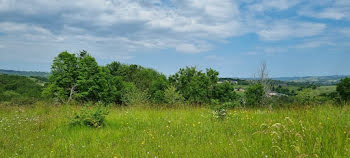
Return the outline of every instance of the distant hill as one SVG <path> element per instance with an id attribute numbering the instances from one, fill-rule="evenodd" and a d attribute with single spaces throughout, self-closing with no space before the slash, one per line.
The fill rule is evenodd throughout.
<path id="1" fill-rule="evenodd" d="M 282 77 L 272 78 L 273 80 L 277 80 L 291 82 L 302 82 L 317 83 L 323 85 L 332 85 L 336 84 L 342 79 L 346 77 L 350 77 L 350 75 L 333 75 L 331 76 L 314 76 L 296 77 Z"/>
<path id="2" fill-rule="evenodd" d="M 16 75 L 21 76 L 25 76 L 29 77 L 33 76 L 42 77 L 48 78 L 48 77 L 50 73 L 46 72 L 32 71 L 22 71 L 8 70 L 0 69 L 0 74 Z"/>

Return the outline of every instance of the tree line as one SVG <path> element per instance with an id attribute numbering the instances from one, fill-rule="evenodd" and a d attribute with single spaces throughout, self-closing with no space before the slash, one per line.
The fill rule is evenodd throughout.
<path id="1" fill-rule="evenodd" d="M 45 98 L 57 102 L 65 103 L 73 101 L 82 102 L 98 102 L 128 105 L 137 104 L 163 104 L 174 105 L 187 104 L 196 105 L 209 104 L 231 106 L 242 106 L 249 107 L 264 106 L 270 104 L 278 105 L 293 104 L 309 104 L 313 102 L 317 103 L 321 100 L 326 101 L 334 98 L 338 100 L 346 101 L 350 100 L 350 79 L 348 78 L 341 80 L 337 87 L 337 92 L 320 97 L 313 94 L 311 90 L 316 87 L 301 87 L 303 90 L 296 92 L 280 87 L 266 88 L 273 82 L 266 82 L 266 79 L 260 81 L 248 82 L 241 80 L 234 80 L 248 86 L 243 95 L 235 93 L 235 86 L 228 81 L 218 78 L 219 72 L 213 69 L 199 70 L 195 67 L 188 67 L 182 68 L 173 75 L 167 76 L 152 69 L 133 64 L 124 64 L 116 61 L 104 66 L 99 65 L 95 59 L 85 51 L 75 54 L 64 51 L 54 58 L 51 68 L 51 73 L 48 80 L 41 77 L 33 77 L 29 79 L 25 77 L 5 75 L 0 75 L 0 101 L 10 101 L 17 98 L 31 98 L 37 100 Z M 281 97 L 267 97 L 267 91 L 271 89 L 274 91 L 289 94 Z M 38 85 L 37 82 L 41 83 L 46 82 L 44 87 Z"/>

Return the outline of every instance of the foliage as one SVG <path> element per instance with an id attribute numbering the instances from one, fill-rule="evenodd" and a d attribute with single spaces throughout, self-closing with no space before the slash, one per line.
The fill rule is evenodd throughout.
<path id="1" fill-rule="evenodd" d="M 144 93 L 149 96 L 150 101 L 154 102 L 155 103 L 164 103 L 164 91 L 166 88 L 168 84 L 168 80 L 167 80 L 166 76 L 152 69 L 142 67 L 142 66 L 137 65 L 133 64 L 129 65 L 125 64 L 122 64 L 118 62 L 112 62 L 112 63 L 105 66 L 109 69 L 112 76 L 117 76 L 121 77 L 122 80 L 127 83 L 132 83 L 136 88 Z"/>
<path id="2" fill-rule="evenodd" d="M 98 66 L 96 60 L 85 51 L 82 51 L 78 56 L 65 52 L 60 53 L 54 60 L 52 66 L 52 72 L 49 78 L 49 83 L 43 92 L 43 96 L 50 98 L 54 98 L 62 102 L 70 101 L 71 99 L 75 99 L 81 101 L 92 101 L 96 102 L 100 101 L 108 103 L 121 103 L 121 91 L 123 87 L 122 80 L 118 77 L 112 76 L 109 69 L 102 66 Z"/>
<path id="3" fill-rule="evenodd" d="M 65 51 L 65 52 L 60 53 L 57 57 L 54 58 L 53 63 L 51 69 L 51 74 L 49 77 L 49 86 L 44 90 L 43 95 L 49 97 L 57 98 L 60 101 L 67 101 L 71 94 L 72 90 L 76 85 L 76 84 L 78 77 L 78 61 L 75 55 L 69 53 Z"/>
<path id="4" fill-rule="evenodd" d="M 108 108 L 104 108 L 100 105 L 93 108 L 84 107 L 79 111 L 81 112 L 76 112 L 72 118 L 70 119 L 70 123 L 72 126 L 76 126 L 79 125 L 97 128 L 104 126 L 105 116 L 107 116 L 109 112 L 107 109 Z"/>
<path id="5" fill-rule="evenodd" d="M 223 83 L 215 85 L 214 89 L 213 90 L 213 96 L 212 98 L 219 100 L 221 102 L 231 102 L 235 101 L 238 97 L 238 95 L 236 94 L 234 86 L 232 85 L 228 82 L 223 82 Z"/>
<path id="6" fill-rule="evenodd" d="M 224 120 L 226 118 L 227 114 L 227 109 L 223 106 L 219 106 L 213 110 L 213 117 L 217 119 Z"/>
<path id="7" fill-rule="evenodd" d="M 299 91 L 295 97 L 295 101 L 296 101 L 298 105 L 309 105 L 315 102 L 317 94 L 316 96 L 316 93 L 310 88 L 306 88 L 308 89 L 305 89 L 301 91 Z"/>
<path id="8" fill-rule="evenodd" d="M 144 91 L 140 90 L 132 83 L 125 82 L 124 84 L 124 88 L 122 92 L 122 99 L 121 97 L 122 103 L 124 103 L 126 105 L 131 105 L 144 104 L 148 103 L 149 99 L 149 95 Z"/>
<path id="9" fill-rule="evenodd" d="M 165 90 L 164 94 L 165 102 L 172 105 L 177 105 L 182 104 L 184 100 L 183 96 L 179 93 L 177 91 L 175 87 L 174 86 L 170 86 Z"/>
<path id="10" fill-rule="evenodd" d="M 349 101 L 350 101 L 350 78 L 346 77 L 347 78 L 342 79 L 337 85 L 336 91 L 338 92 L 342 100 Z"/>
<path id="11" fill-rule="evenodd" d="M 169 77 L 169 82 L 175 86 L 178 91 L 182 94 L 186 101 L 197 104 L 205 103 L 209 102 L 212 95 L 213 89 L 218 80 L 218 72 L 215 72 L 217 71 L 211 69 L 207 69 L 206 73 L 201 72 L 203 71 L 199 71 L 194 67 L 186 67 L 185 69 L 181 69 L 176 73 L 173 75 Z"/>
<path id="12" fill-rule="evenodd" d="M 262 106 L 261 103 L 262 105 L 263 98 L 265 94 L 263 85 L 259 84 L 257 84 L 249 86 L 245 92 L 245 99 L 246 105 L 250 107 L 259 106 L 259 105 Z"/>
<path id="13" fill-rule="evenodd" d="M 27 77 L 22 76 L 4 75 L 0 75 L 0 102 L 2 101 L 6 101 L 13 102 L 19 104 L 30 104 L 36 100 L 40 99 L 42 88 L 42 86 L 41 86 L 32 80 Z"/>

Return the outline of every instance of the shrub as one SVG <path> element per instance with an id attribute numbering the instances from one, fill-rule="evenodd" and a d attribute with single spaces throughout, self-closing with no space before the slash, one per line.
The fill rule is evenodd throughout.
<path id="1" fill-rule="evenodd" d="M 97 128 L 104 126 L 104 124 L 105 116 L 108 115 L 109 111 L 101 106 L 97 106 L 93 108 L 83 107 L 80 112 L 76 112 L 73 117 L 70 121 L 70 124 L 74 126 L 80 125 L 81 126 L 85 126 Z"/>
<path id="2" fill-rule="evenodd" d="M 214 106 L 213 110 L 213 114 L 214 118 L 222 120 L 226 118 L 227 114 L 227 110 L 230 109 L 240 106 L 239 105 L 238 103 L 230 102 L 226 102 L 222 104 L 218 104 L 220 103 L 216 100 L 214 99 L 211 100 L 213 108 Z"/>
<path id="3" fill-rule="evenodd" d="M 264 92 L 264 88 L 262 84 L 257 84 L 249 86 L 245 92 L 246 105 L 249 106 L 257 106 L 262 104 L 262 101 L 265 93 Z"/>
<path id="4" fill-rule="evenodd" d="M 226 118 L 227 114 L 227 110 L 226 107 L 221 105 L 222 106 L 216 106 L 213 111 L 213 116 L 214 118 L 222 120 Z"/>
<path id="5" fill-rule="evenodd" d="M 231 102 L 237 99 L 238 96 L 234 90 L 234 86 L 232 85 L 228 82 L 223 82 L 225 83 L 217 84 L 214 88 L 213 93 L 213 97 L 221 102 Z"/>
<path id="6" fill-rule="evenodd" d="M 305 89 L 301 91 L 299 91 L 295 97 L 295 101 L 299 104 L 297 105 L 309 105 L 315 102 L 316 100 L 316 96 L 317 96 L 315 92 L 312 92 L 314 91 L 310 88 L 306 88 L 308 89 Z"/>
<path id="7" fill-rule="evenodd" d="M 133 83 L 128 83 L 126 82 L 124 86 L 124 88 L 122 92 L 122 97 L 121 99 L 124 104 L 127 105 L 145 104 L 148 103 L 149 99 L 149 95 L 144 91 L 139 90 Z"/>
<path id="8" fill-rule="evenodd" d="M 342 79 L 337 85 L 336 91 L 338 92 L 342 100 L 346 101 L 350 101 L 350 78 L 346 77 L 347 78 Z"/>
<path id="9" fill-rule="evenodd" d="M 165 90 L 164 95 L 166 103 L 173 105 L 178 105 L 182 103 L 183 103 L 184 99 L 181 94 L 177 92 L 175 87 L 174 86 L 170 86 Z"/>

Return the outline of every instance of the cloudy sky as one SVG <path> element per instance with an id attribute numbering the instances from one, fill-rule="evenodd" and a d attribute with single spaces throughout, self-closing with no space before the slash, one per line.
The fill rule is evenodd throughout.
<path id="1" fill-rule="evenodd" d="M 52 59 L 60 52 L 66 50 L 73 53 L 86 50 L 97 59 L 100 64 L 104 65 L 116 60 L 125 63 L 140 64 L 144 66 L 154 68 L 168 75 L 185 66 L 195 66 L 201 69 L 211 67 L 220 71 L 220 76 L 231 77 L 252 77 L 261 62 L 266 61 L 271 76 L 293 76 L 350 74 L 350 0 L 29 0 L 0 0 L 0 69 L 49 71 Z"/>

